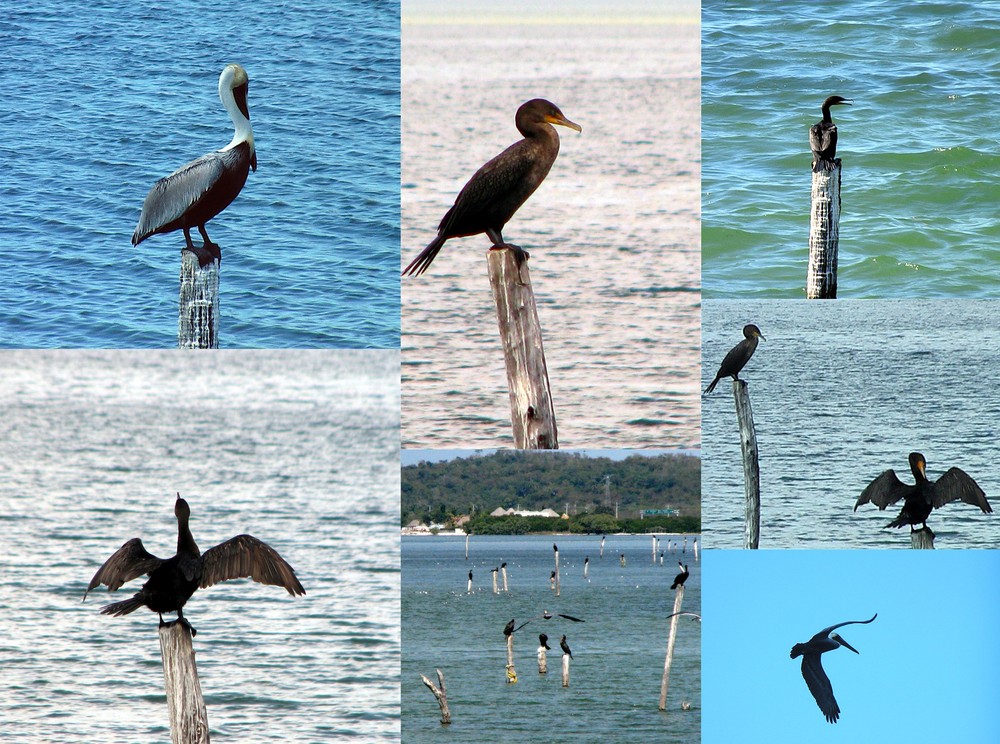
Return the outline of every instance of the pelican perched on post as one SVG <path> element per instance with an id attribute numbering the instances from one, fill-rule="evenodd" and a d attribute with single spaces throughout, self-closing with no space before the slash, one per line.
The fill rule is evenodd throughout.
<path id="1" fill-rule="evenodd" d="M 247 105 L 248 77 L 243 67 L 237 64 L 228 64 L 221 73 L 219 81 L 219 96 L 233 122 L 235 133 L 230 143 L 222 149 L 205 155 L 191 162 L 154 184 L 143 204 L 142 211 L 132 239 L 132 244 L 137 245 L 151 235 L 183 229 L 187 248 L 197 255 L 202 266 L 222 257 L 219 246 L 211 242 L 204 225 L 231 204 L 243 187 L 250 169 L 256 170 L 257 164 L 253 134 Z M 189 230 L 196 226 L 205 242 L 203 248 L 195 248 Z"/>
<path id="2" fill-rule="evenodd" d="M 803 678 L 828 722 L 835 723 L 839 716 L 840 710 L 833 693 L 832 686 L 821 664 L 821 655 L 826 652 L 843 646 L 857 654 L 860 653 L 833 631 L 838 628 L 850 624 L 869 624 L 877 617 L 877 613 L 867 621 L 848 621 L 836 624 L 822 630 L 805 643 L 797 643 L 792 647 L 790 655 L 792 659 L 802 655 L 801 671 Z"/>

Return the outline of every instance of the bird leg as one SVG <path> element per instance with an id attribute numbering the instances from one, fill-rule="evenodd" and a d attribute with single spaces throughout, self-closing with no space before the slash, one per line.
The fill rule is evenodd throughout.
<path id="1" fill-rule="evenodd" d="M 212 242 L 208 235 L 204 225 L 199 225 L 198 228 L 204 242 L 203 248 L 209 252 L 213 259 L 217 260 L 221 263 L 221 247 L 213 242 Z"/>
<path id="2" fill-rule="evenodd" d="M 183 617 L 181 610 L 177 611 L 178 616 L 177 620 L 167 622 L 163 620 L 162 613 L 159 613 L 159 627 L 169 627 L 179 623 L 188 628 L 193 639 L 197 634 L 197 630 Z"/>
<path id="3" fill-rule="evenodd" d="M 218 245 L 211 243 L 203 227 L 199 225 L 199 229 L 205 241 L 204 246 L 195 246 L 190 235 L 189 228 L 185 227 L 183 230 L 186 241 L 186 250 L 194 254 L 198 259 L 200 268 L 203 268 L 209 265 L 215 260 L 221 261 L 221 252 Z"/>

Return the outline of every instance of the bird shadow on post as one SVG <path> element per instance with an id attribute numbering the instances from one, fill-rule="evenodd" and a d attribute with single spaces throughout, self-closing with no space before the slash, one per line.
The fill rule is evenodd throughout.
<path id="1" fill-rule="evenodd" d="M 760 482 L 758 450 L 747 382 L 734 378 L 733 389 L 740 436 L 745 484 L 745 532 L 744 549 L 757 549 L 759 544 L 760 528 Z"/>
<path id="2" fill-rule="evenodd" d="M 219 283 L 220 261 L 214 259 L 205 265 L 201 265 L 197 254 L 185 248 L 181 254 L 178 332 L 178 348 L 189 349 L 219 349 Z"/>
<path id="3" fill-rule="evenodd" d="M 488 264 L 490 280 L 496 306 L 500 336 L 504 352 L 511 406 L 514 442 L 517 449 L 558 449 L 557 428 L 545 360 L 541 332 L 527 264 L 521 251 L 508 248 L 495 248 L 488 251 Z"/>
<path id="4" fill-rule="evenodd" d="M 179 621 L 159 626 L 159 635 L 167 701 L 169 712 L 172 744 L 207 744 L 210 740 L 206 705 L 203 698 L 197 671 L 191 634 L 188 626 Z"/>
<path id="5" fill-rule="evenodd" d="M 807 299 L 835 299 L 837 295 L 837 282 L 839 235 L 839 221 L 841 209 L 841 158 L 830 161 L 821 161 L 812 168 L 812 180 L 809 245 L 809 260 L 807 274 Z"/>
<path id="6" fill-rule="evenodd" d="M 675 591 L 675 599 L 668 640 L 667 654 L 666 654 L 664 670 L 661 682 L 661 686 L 658 709 L 661 711 L 665 710 L 670 671 L 672 665 L 678 621 L 679 621 L 684 592 L 684 585 L 680 584 Z"/>

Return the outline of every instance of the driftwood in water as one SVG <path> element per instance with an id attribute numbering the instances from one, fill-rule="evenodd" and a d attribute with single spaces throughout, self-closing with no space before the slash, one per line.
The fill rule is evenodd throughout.
<path id="1" fill-rule="evenodd" d="M 809 246 L 809 260 L 807 274 L 807 299 L 835 299 L 837 295 L 837 281 L 839 238 L 839 221 L 841 209 L 841 160 L 837 158 L 825 168 L 813 169 L 812 178 Z"/>
<path id="2" fill-rule="evenodd" d="M 196 254 L 185 249 L 181 255 L 178 331 L 178 348 L 195 349 L 219 349 L 219 283 L 220 261 L 214 260 L 202 268 Z"/>
<path id="3" fill-rule="evenodd" d="M 744 549 L 757 549 L 759 544 L 760 530 L 760 481 L 758 451 L 752 412 L 747 383 L 742 380 L 733 379 L 733 390 L 739 426 L 745 485 L 745 532 Z"/>
<path id="4" fill-rule="evenodd" d="M 434 695 L 439 705 L 441 712 L 441 723 L 446 725 L 451 723 L 451 716 L 447 700 L 447 694 L 443 674 L 440 669 L 436 669 L 438 681 L 438 685 L 435 685 L 429 678 L 422 674 L 420 676 L 423 682 Z"/>
<path id="5" fill-rule="evenodd" d="M 519 263 L 518 253 L 510 249 L 491 249 L 488 253 L 488 264 L 491 285 L 496 306 L 499 331 L 504 353 L 511 407 L 514 443 L 517 449 L 558 449 L 556 422 L 544 355 L 541 331 L 526 260 Z"/>
<path id="6" fill-rule="evenodd" d="M 684 585 L 682 584 L 676 589 L 673 613 L 670 626 L 667 651 L 661 685 L 659 701 L 659 710 L 665 710 L 669 679 L 673 656 L 678 622 L 680 618 L 681 606 L 682 606 L 684 591 Z"/>
<path id="7" fill-rule="evenodd" d="M 169 712 L 172 744 L 204 744 L 210 741 L 207 712 L 198 677 L 190 629 L 179 621 L 159 627 L 159 635 L 167 700 Z"/>

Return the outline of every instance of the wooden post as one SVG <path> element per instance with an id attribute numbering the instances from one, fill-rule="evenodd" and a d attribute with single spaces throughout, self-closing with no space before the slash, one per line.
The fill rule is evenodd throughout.
<path id="1" fill-rule="evenodd" d="M 930 527 L 925 527 L 918 530 L 911 530 L 911 549 L 934 549 L 934 544 L 935 534 Z"/>
<path id="2" fill-rule="evenodd" d="M 570 658 L 569 654 L 563 653 L 562 660 L 562 687 L 568 687 L 570 679 Z"/>
<path id="3" fill-rule="evenodd" d="M 508 684 L 513 684 L 517 682 L 516 670 L 514 666 L 513 651 L 513 635 L 512 633 L 506 636 L 507 653 L 506 676 L 506 680 Z"/>
<path id="4" fill-rule="evenodd" d="M 467 593 L 472 594 L 473 574 L 472 569 L 468 574 L 468 582 Z"/>
<path id="5" fill-rule="evenodd" d="M 678 622 L 680 618 L 678 614 L 681 610 L 684 592 L 684 585 L 682 584 L 675 590 L 675 599 L 673 613 L 675 613 L 671 619 L 665 663 L 661 684 L 659 703 L 659 711 L 665 710 L 670 671 L 673 656 Z"/>
<path id="6" fill-rule="evenodd" d="M 465 549 L 465 560 L 468 560 L 469 552 L 469 542 L 470 534 L 468 533 L 466 534 Z"/>
<path id="7" fill-rule="evenodd" d="M 605 536 L 602 536 L 600 546 L 600 556 L 599 554 L 600 559 L 603 559 L 605 540 Z"/>
<path id="8" fill-rule="evenodd" d="M 200 267 L 197 255 L 189 250 L 182 250 L 181 257 L 178 335 L 178 348 L 197 349 L 219 349 L 219 280 L 220 262 L 216 260 L 204 267 Z"/>
<path id="9" fill-rule="evenodd" d="M 539 674 L 547 674 L 547 660 L 546 649 L 544 645 L 540 644 L 537 651 L 538 670 Z"/>
<path id="10" fill-rule="evenodd" d="M 626 565 L 626 558 L 624 553 L 623 553 L 621 554 L 620 555 L 620 564 L 623 569 Z"/>
<path id="11" fill-rule="evenodd" d="M 498 569 L 496 568 L 491 569 L 492 581 L 492 588 L 494 594 L 498 594 L 498 588 L 497 577 Z"/>
<path id="12" fill-rule="evenodd" d="M 506 593 L 508 592 L 508 585 L 507 574 L 506 563 L 501 564 L 501 570 L 503 591 Z"/>
<path id="13" fill-rule="evenodd" d="M 657 539 L 655 534 L 652 539 L 652 558 L 654 566 L 656 564 L 657 552 Z"/>
<path id="14" fill-rule="evenodd" d="M 504 352 L 512 414 L 513 435 L 516 449 L 558 449 L 557 428 L 544 355 L 541 332 L 526 261 L 519 266 L 515 252 L 509 249 L 491 249 L 488 253 L 489 274 L 497 311 L 499 330 Z"/>
<path id="15" fill-rule="evenodd" d="M 178 621 L 159 627 L 159 634 L 167 700 L 169 712 L 172 744 L 206 744 L 210 741 L 206 706 L 202 694 L 198 677 L 191 635 L 188 627 Z"/>
<path id="16" fill-rule="evenodd" d="M 420 676 L 423 682 L 434 695 L 438 702 L 441 712 L 441 724 L 446 725 L 451 723 L 451 717 L 448 705 L 444 679 L 443 674 L 440 669 L 436 669 L 439 685 L 436 686 L 432 681 L 422 674 Z"/>
<path id="17" fill-rule="evenodd" d="M 699 552 L 698 542 L 697 538 L 694 538 L 693 544 L 693 548 L 694 556 L 696 561 L 698 560 Z"/>
<path id="18" fill-rule="evenodd" d="M 831 165 L 823 161 L 822 165 L 829 165 L 829 169 L 822 167 L 813 170 L 812 181 L 809 245 L 809 261 L 807 273 L 807 299 L 835 299 L 837 295 L 837 279 L 839 236 L 839 221 L 841 209 L 841 161 L 838 157 Z"/>
<path id="19" fill-rule="evenodd" d="M 560 596 L 560 582 L 559 559 L 559 555 L 557 545 L 554 545 L 555 563 L 555 587 L 556 597 Z"/>
<path id="20" fill-rule="evenodd" d="M 586 580 L 588 576 L 589 562 L 589 556 L 587 556 L 586 558 L 585 556 L 584 567 L 584 577 Z"/>
<path id="21" fill-rule="evenodd" d="M 739 427 L 743 462 L 745 485 L 745 532 L 744 549 L 757 549 L 759 544 L 760 520 L 760 484 L 758 452 L 751 405 L 746 381 L 733 379 L 733 388 Z"/>

